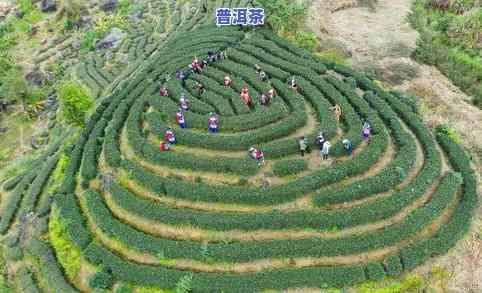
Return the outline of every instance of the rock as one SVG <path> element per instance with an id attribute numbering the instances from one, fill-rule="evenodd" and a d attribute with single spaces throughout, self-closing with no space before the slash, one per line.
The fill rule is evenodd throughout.
<path id="1" fill-rule="evenodd" d="M 57 51 L 56 55 L 55 53 L 55 58 L 58 60 L 62 61 L 64 59 L 65 55 L 63 52 L 64 51 Z"/>
<path id="2" fill-rule="evenodd" d="M 118 2 L 118 0 L 105 0 L 103 4 L 102 4 L 100 8 L 104 11 L 113 11 L 117 8 Z"/>
<path id="3" fill-rule="evenodd" d="M 44 130 L 40 132 L 38 136 L 41 138 L 45 138 L 49 136 L 49 133 L 47 129 L 44 129 Z"/>
<path id="4" fill-rule="evenodd" d="M 31 146 L 33 149 L 37 149 L 39 148 L 39 144 L 36 137 L 34 136 L 32 136 L 31 141 Z"/>
<path id="5" fill-rule="evenodd" d="M 87 26 L 91 24 L 92 22 L 92 17 L 89 15 L 84 15 L 83 17 L 82 15 L 79 21 L 79 26 Z"/>
<path id="6" fill-rule="evenodd" d="M 4 1 L 0 1 L 0 19 L 6 17 L 11 10 L 13 6 L 13 5 L 9 3 Z"/>
<path id="7" fill-rule="evenodd" d="M 18 9 L 15 13 L 15 15 L 18 19 L 22 19 L 24 17 L 25 13 L 23 11 L 19 10 Z"/>
<path id="8" fill-rule="evenodd" d="M 47 73 L 46 71 L 46 80 L 51 83 L 53 83 L 55 80 L 55 76 L 53 72 L 48 71 Z"/>
<path id="9" fill-rule="evenodd" d="M 5 100 L 0 99 L 0 112 L 6 112 L 7 110 L 8 105 L 7 102 L 3 101 Z"/>
<path id="10" fill-rule="evenodd" d="M 56 94 L 52 94 L 48 96 L 44 104 L 44 106 L 45 110 L 49 111 L 54 110 L 55 107 L 58 103 L 57 96 Z M 54 111 L 52 115 L 55 116 L 55 115 Z M 50 117 L 51 113 L 50 115 L 49 113 L 49 119 Z"/>
<path id="11" fill-rule="evenodd" d="M 38 68 L 35 68 L 25 76 L 26 80 L 35 85 L 40 86 L 44 85 L 46 77 L 45 76 Z"/>
<path id="12" fill-rule="evenodd" d="M 81 48 L 81 41 L 77 39 L 75 39 L 72 43 L 71 45 L 73 49 L 78 50 Z"/>
<path id="13" fill-rule="evenodd" d="M 97 43 L 96 46 L 97 49 L 104 49 L 115 48 L 120 44 L 126 34 L 123 31 L 118 28 L 115 27 L 111 29 L 111 30 L 105 38 Z"/>
<path id="14" fill-rule="evenodd" d="M 42 12 L 52 12 L 57 10 L 56 0 L 42 0 L 41 5 L 40 3 L 40 8 Z"/>
<path id="15" fill-rule="evenodd" d="M 39 29 L 40 28 L 36 25 L 35 25 L 31 27 L 30 34 L 32 35 L 36 35 Z"/>
<path id="16" fill-rule="evenodd" d="M 50 120 L 55 120 L 56 118 L 56 112 L 50 112 L 47 114 L 47 118 Z"/>
<path id="17" fill-rule="evenodd" d="M 143 17 L 143 15 L 142 11 L 136 11 L 132 13 L 129 16 L 129 18 L 132 22 L 137 23 L 141 21 Z"/>

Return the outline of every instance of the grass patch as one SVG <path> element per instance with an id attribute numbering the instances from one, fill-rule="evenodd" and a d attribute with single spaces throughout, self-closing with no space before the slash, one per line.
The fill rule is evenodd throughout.
<path id="1" fill-rule="evenodd" d="M 175 293 L 175 291 L 173 290 L 167 289 L 163 289 L 152 287 L 138 287 L 136 291 L 138 293 Z"/>
<path id="2" fill-rule="evenodd" d="M 2 127 L 4 127 L 8 129 L 6 133 L 0 135 L 0 168 L 6 167 L 8 160 L 12 160 L 14 158 L 14 154 L 20 150 L 25 150 L 29 145 L 31 135 L 34 133 L 33 123 L 27 116 L 23 115 L 18 115 L 18 113 L 13 113 L 3 119 Z"/>
<path id="3" fill-rule="evenodd" d="M 329 48 L 331 49 L 326 49 L 319 52 L 314 53 L 314 55 L 318 58 L 322 60 L 326 60 L 331 61 L 337 64 L 344 65 L 349 65 L 349 60 L 347 55 L 342 51 L 336 48 Z"/>
<path id="4" fill-rule="evenodd" d="M 274 163 L 273 168 L 273 172 L 275 176 L 282 177 L 291 175 L 295 175 L 307 170 L 308 166 L 307 162 L 301 159 L 295 159 L 291 160 L 287 160 L 276 162 Z"/>
<path id="5" fill-rule="evenodd" d="M 5 273 L 6 275 L 6 264 L 4 259 L 3 258 L 3 252 L 1 248 L 0 249 L 0 292 L 3 293 L 12 293 L 14 292 L 11 288 L 8 282 Z"/>
<path id="6" fill-rule="evenodd" d="M 57 257 L 65 272 L 68 278 L 72 280 L 76 278 L 80 270 L 81 264 L 81 250 L 74 245 L 67 233 L 64 224 L 60 220 L 59 215 L 59 211 L 53 206 L 51 217 L 49 223 L 49 236 L 50 242 L 55 250 Z"/>
<path id="7" fill-rule="evenodd" d="M 417 275 L 410 275 L 400 280 L 388 280 L 377 282 L 374 281 L 365 283 L 355 287 L 357 293 L 415 293 L 424 292 L 427 288 L 426 281 L 421 277 Z"/>

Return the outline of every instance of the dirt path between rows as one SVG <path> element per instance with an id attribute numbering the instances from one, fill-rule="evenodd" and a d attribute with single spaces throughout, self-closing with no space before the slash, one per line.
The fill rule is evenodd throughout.
<path id="1" fill-rule="evenodd" d="M 430 224 L 418 231 L 413 235 L 401 241 L 394 245 L 372 250 L 362 254 L 316 257 L 272 258 L 263 259 L 242 263 L 222 263 L 218 262 L 208 263 L 196 261 L 189 259 L 159 259 L 159 257 L 146 252 L 140 252 L 125 246 L 124 244 L 107 236 L 102 229 L 98 229 L 90 215 L 86 206 L 82 203 L 82 209 L 86 212 L 88 223 L 96 238 L 105 246 L 109 249 L 117 253 L 122 258 L 137 263 L 149 265 L 160 265 L 182 270 L 187 270 L 196 272 L 241 273 L 250 273 L 283 268 L 301 268 L 326 265 L 341 265 L 357 263 L 362 263 L 381 259 L 388 255 L 396 253 L 402 248 L 423 238 L 430 237 L 445 223 L 451 218 L 453 212 L 459 201 L 461 192 L 459 192 L 441 215 Z"/>

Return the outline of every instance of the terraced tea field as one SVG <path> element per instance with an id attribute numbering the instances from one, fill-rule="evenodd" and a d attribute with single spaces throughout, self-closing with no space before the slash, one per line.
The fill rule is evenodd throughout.
<path id="1" fill-rule="evenodd" d="M 36 164 L 36 168 L 6 183 L 1 212 L 0 234 L 10 256 L 7 260 L 17 265 L 16 277 L 24 292 L 92 292 L 87 280 L 102 271 L 113 279 L 115 292 L 134 292 L 132 288 L 150 287 L 172 289 L 189 282 L 193 292 L 257 292 L 298 288 L 345 287 L 369 280 L 378 280 L 412 270 L 430 258 L 446 253 L 467 231 L 477 200 L 475 175 L 465 151 L 443 134 L 434 135 L 422 122 L 414 107 L 402 97 L 384 90 L 367 77 L 337 64 L 321 61 L 263 28 L 247 32 L 234 28 L 218 28 L 208 25 L 197 26 L 195 21 L 180 25 L 190 28 L 174 33 L 152 52 L 140 51 L 147 57 L 129 78 L 123 79 L 108 96 L 99 99 L 97 108 L 76 141 L 67 147 L 55 143 Z M 194 56 L 204 58 L 213 50 L 226 50 L 228 58 L 214 63 L 198 74 L 189 76 L 185 88 L 173 77 L 166 82 L 170 96 L 159 97 L 160 83 L 178 69 L 186 69 Z M 78 255 L 71 256 L 81 264 L 72 270 L 65 267 L 52 240 L 53 221 L 62 223 L 62 229 Z M 42 192 L 61 155 L 70 157 L 62 183 L 51 198 Z M 180 129 L 175 121 L 179 97 L 185 90 L 192 107 L 185 115 L 188 129 Z M 320 161 L 315 138 L 321 130 L 334 146 L 329 161 Z M 178 142 L 170 152 L 159 152 L 159 139 L 168 127 L 174 128 Z M 254 145 L 263 150 L 267 164 L 259 166 L 247 156 L 247 149 Z M 208 113 L 218 113 L 220 120 L 220 134 L 207 134 Z M 259 96 L 272 87 L 279 93 L 269 107 L 259 106 Z M 299 157 L 296 138 L 305 135 L 313 152 Z M 255 106 L 250 110 L 238 96 L 245 83 L 253 97 Z M 370 143 L 362 141 L 361 130 L 365 120 L 370 121 L 374 132 Z M 261 66 L 270 78 L 268 83 L 257 80 L 254 64 Z M 351 158 L 346 155 L 342 143 L 346 137 L 354 143 L 355 151 Z M 330 109 L 335 104 L 342 105 L 343 119 L 338 124 Z M 294 75 L 303 91 L 299 94 L 290 89 L 287 82 Z M 191 87 L 197 81 L 204 85 L 207 91 L 200 97 Z M 115 78 L 92 75 L 92 79 L 105 81 L 99 87 L 106 87 Z M 233 87 L 227 88 L 221 84 L 226 73 L 233 78 Z M 85 66 L 89 72 L 96 60 Z"/>

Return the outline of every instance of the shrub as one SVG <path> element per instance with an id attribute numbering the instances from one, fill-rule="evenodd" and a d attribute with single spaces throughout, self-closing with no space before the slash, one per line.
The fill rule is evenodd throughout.
<path id="1" fill-rule="evenodd" d="M 114 292 L 117 293 L 132 293 L 134 292 L 134 288 L 133 290 L 132 286 L 126 285 L 121 285 L 117 287 Z M 148 292 L 142 291 L 142 288 L 138 288 L 137 292 L 142 293 L 155 293 L 145 290 Z"/>
<path id="2" fill-rule="evenodd" d="M 390 276 L 396 276 L 400 275 L 403 271 L 403 266 L 401 262 L 400 257 L 397 255 L 393 255 L 388 257 L 385 259 L 385 266 L 387 269 L 387 275 Z"/>
<path id="3" fill-rule="evenodd" d="M 374 262 L 367 264 L 366 270 L 368 278 L 372 280 L 375 280 L 380 281 L 384 279 L 386 275 L 384 270 L 383 265 L 377 262 L 373 263 Z"/>
<path id="4" fill-rule="evenodd" d="M 90 288 L 95 289 L 108 289 L 112 288 L 113 284 L 113 280 L 112 275 L 104 271 L 102 271 L 95 273 L 89 280 L 89 284 Z"/>
<path id="5" fill-rule="evenodd" d="M 15 262 L 20 261 L 23 257 L 23 253 L 19 246 L 15 246 L 13 247 L 6 247 L 4 250 L 4 255 L 5 259 L 11 262 Z"/>
<path id="6" fill-rule="evenodd" d="M 73 289 L 70 284 L 66 281 L 62 272 L 58 264 L 55 256 L 50 247 L 46 244 L 36 239 L 31 239 L 28 243 L 27 249 L 34 258 L 38 264 L 38 271 L 39 277 L 43 279 L 48 284 L 50 289 L 54 292 L 73 293 L 77 292 L 77 290 Z"/>
<path id="7" fill-rule="evenodd" d="M 24 78 L 22 69 L 16 66 L 11 68 L 10 70 L 0 77 L 0 96 L 7 99 L 7 100 L 20 102 L 22 106 L 24 112 L 27 112 L 27 105 L 34 101 L 32 93 L 32 89 Z"/>
<path id="8" fill-rule="evenodd" d="M 67 123 L 79 126 L 84 126 L 87 113 L 93 105 L 91 98 L 87 95 L 81 87 L 76 84 L 72 82 L 66 82 L 62 84 L 58 87 L 59 95 L 59 99 L 61 106 L 61 112 L 62 116 Z"/>
<path id="9" fill-rule="evenodd" d="M 334 49 L 330 49 L 324 50 L 320 52 L 316 52 L 314 55 L 318 58 L 322 60 L 335 63 L 344 65 L 348 65 L 348 59 L 345 53 L 340 50 L 333 48 Z"/>
<path id="10" fill-rule="evenodd" d="M 26 14 L 30 13 L 34 8 L 35 10 L 34 3 L 33 5 L 32 0 L 19 0 L 19 7 L 20 11 Z"/>
<path id="11" fill-rule="evenodd" d="M 41 292 L 38 287 L 32 273 L 28 267 L 22 266 L 17 271 L 15 275 L 16 282 L 17 286 L 17 288 L 20 292 L 33 293 L 37 293 Z M 2 289 L 1 286 L 0 289 Z"/>
<path id="12" fill-rule="evenodd" d="M 271 24 L 274 29 L 279 32 L 290 32 L 294 33 L 298 32 L 298 30 L 307 12 L 307 8 L 305 4 L 300 4 L 299 2 L 295 2 L 286 0 L 255 0 L 256 4 L 263 7 L 267 16 L 267 22 Z"/>
<path id="13" fill-rule="evenodd" d="M 23 177 L 23 175 L 18 175 L 12 178 L 11 178 L 4 183 L 3 186 L 4 191 L 9 191 L 13 189 L 22 179 Z"/>
<path id="14" fill-rule="evenodd" d="M 249 178 L 244 176 L 241 176 L 238 181 L 237 184 L 237 185 L 242 186 L 246 186 L 249 182 Z"/>
<path id="15" fill-rule="evenodd" d="M 186 275 L 180 279 L 176 285 L 175 292 L 176 293 L 190 293 L 193 288 L 193 284 L 192 286 L 193 280 L 193 275 L 191 274 L 187 275 Z"/>
<path id="16" fill-rule="evenodd" d="M 313 52 L 318 45 L 318 40 L 315 34 L 311 32 L 300 32 L 296 34 L 295 38 L 296 44 L 300 47 L 312 52 Z"/>
<path id="17" fill-rule="evenodd" d="M 24 195 L 20 209 L 19 209 L 17 217 L 20 218 L 27 214 L 29 212 L 35 209 L 35 206 L 52 172 L 57 164 L 59 156 L 59 152 L 51 157 L 46 159 L 46 161 L 43 165 L 39 166 L 38 174 L 29 187 Z"/>
<path id="18" fill-rule="evenodd" d="M 63 268 L 68 278 L 72 280 L 75 279 L 80 270 L 80 263 L 81 253 L 80 249 L 73 244 L 69 236 L 66 232 L 66 228 L 59 218 L 59 213 L 57 209 L 54 209 L 51 218 L 49 222 L 49 236 L 50 242 L 55 250 L 57 257 Z"/>
<path id="19" fill-rule="evenodd" d="M 12 221 L 13 220 L 21 202 L 24 192 L 36 177 L 36 170 L 29 170 L 26 174 L 18 184 L 4 203 L 2 203 L 2 209 L 0 212 L 2 216 L 0 220 L 0 233 L 4 234 L 9 227 Z M 37 162 L 36 166 L 37 168 L 39 164 Z"/>
<path id="20" fill-rule="evenodd" d="M 64 178 L 66 170 L 70 161 L 70 157 L 65 154 L 61 154 L 61 155 L 58 162 L 56 167 L 51 176 L 54 182 L 62 182 L 60 181 Z"/>
<path id="21" fill-rule="evenodd" d="M 281 177 L 287 176 L 290 175 L 295 175 L 307 169 L 307 163 L 305 160 L 299 159 L 296 159 L 292 160 L 287 160 L 276 162 L 273 166 L 273 171 L 276 176 Z"/>
<path id="22" fill-rule="evenodd" d="M 460 144 L 462 143 L 462 140 L 460 136 L 452 127 L 447 124 L 442 124 L 438 126 L 437 125 L 436 131 L 438 134 L 447 136 L 450 139 L 455 143 Z"/>
<path id="23" fill-rule="evenodd" d="M 85 219 L 80 212 L 80 207 L 77 202 L 74 194 L 59 194 L 54 196 L 54 200 L 59 212 L 59 220 L 64 226 L 68 236 L 74 245 L 71 247 L 78 247 L 82 249 L 86 247 L 92 240 L 90 231 L 86 227 Z"/>

